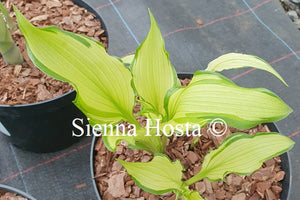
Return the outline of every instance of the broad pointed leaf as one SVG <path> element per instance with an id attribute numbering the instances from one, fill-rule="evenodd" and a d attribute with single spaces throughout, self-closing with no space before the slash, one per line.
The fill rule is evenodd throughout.
<path id="1" fill-rule="evenodd" d="M 147 37 L 137 50 L 136 53 L 135 58 L 131 66 L 131 70 L 133 75 L 133 83 L 138 95 L 141 99 L 142 109 L 152 112 L 158 116 L 165 114 L 164 105 L 164 97 L 166 93 L 169 89 L 177 84 L 177 76 L 175 70 L 171 64 L 169 60 L 169 56 L 164 47 L 164 41 L 156 22 L 152 15 L 150 11 L 149 11 L 151 22 L 151 28 Z M 146 113 L 142 111 L 141 113 Z"/>
<path id="2" fill-rule="evenodd" d="M 167 91 L 164 101 L 165 109 L 167 113 L 167 119 L 165 119 L 165 121 L 169 121 L 174 120 L 174 116 L 176 115 L 177 109 L 180 105 L 180 99 L 182 95 L 182 94 L 185 90 L 186 89 L 180 86 L 176 86 L 178 87 L 174 87 Z"/>
<path id="3" fill-rule="evenodd" d="M 264 70 L 271 73 L 277 77 L 279 79 L 286 85 L 287 85 L 285 81 L 283 79 L 272 67 L 272 66 L 262 59 L 258 57 L 251 55 L 244 54 L 238 53 L 228 53 L 217 58 L 209 63 L 207 69 L 205 70 L 212 71 L 221 71 L 225 70 L 243 68 L 247 67 L 251 67 L 259 69 Z"/>
<path id="4" fill-rule="evenodd" d="M 131 84 L 131 72 L 117 59 L 108 55 L 102 45 L 94 40 L 84 36 L 60 30 L 57 27 L 37 28 L 30 24 L 16 8 L 15 10 L 19 26 L 22 33 L 25 37 L 29 55 L 37 67 L 38 67 L 47 74 L 57 79 L 71 83 L 77 92 L 76 98 L 74 102 L 77 107 L 88 117 L 95 123 L 110 123 L 114 124 L 120 121 L 133 121 L 135 120 L 132 114 L 132 110 L 134 105 L 134 93 Z"/>
<path id="5" fill-rule="evenodd" d="M 166 98 L 165 102 L 168 113 L 168 120 L 182 123 L 183 120 L 195 122 L 197 121 L 202 122 L 205 120 L 211 120 L 217 118 L 222 118 L 229 125 L 237 128 L 246 129 L 254 126 L 260 123 L 277 121 L 285 117 L 292 111 L 290 107 L 285 104 L 281 99 L 269 90 L 261 88 L 246 88 L 240 87 L 228 81 L 228 79 L 214 79 L 202 79 L 194 82 L 185 88 L 181 88 L 170 92 Z"/>
<path id="6" fill-rule="evenodd" d="M 181 189 L 183 182 L 181 181 L 183 174 L 182 172 L 184 169 L 180 162 L 178 160 L 172 163 L 169 158 L 165 155 L 161 154 L 156 154 L 152 161 L 144 163 L 140 162 L 131 163 L 120 160 L 118 160 L 132 177 L 136 184 L 144 190 L 151 193 L 156 194 L 162 194 L 173 190 L 177 191 L 181 191 Z"/>
<path id="7" fill-rule="evenodd" d="M 287 151 L 293 147 L 294 143 L 292 140 L 285 136 L 281 135 L 277 133 L 272 132 L 270 133 L 258 133 L 253 136 L 243 133 L 236 133 L 226 138 L 223 142 L 217 149 L 212 151 L 204 157 L 200 172 L 190 179 L 186 181 L 186 184 L 189 185 L 202 179 L 206 178 L 212 181 L 216 181 L 220 179 L 224 179 L 225 176 L 230 173 L 234 173 L 242 175 L 246 175 L 250 174 L 256 170 L 261 167 L 262 163 L 271 158 L 279 155 Z"/>

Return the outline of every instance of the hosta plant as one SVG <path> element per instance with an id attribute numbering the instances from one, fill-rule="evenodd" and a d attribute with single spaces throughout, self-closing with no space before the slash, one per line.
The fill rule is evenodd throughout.
<path id="1" fill-rule="evenodd" d="M 135 55 L 121 59 L 108 55 L 103 46 L 96 41 L 87 37 L 61 30 L 54 26 L 43 28 L 37 28 L 30 24 L 19 11 L 15 9 L 20 30 L 25 37 L 29 55 L 36 66 L 49 75 L 59 80 L 69 82 L 73 86 L 77 93 L 74 103 L 88 118 L 94 135 L 101 135 L 106 146 L 109 150 L 114 151 L 121 140 L 128 142 L 129 147 L 147 150 L 155 155 L 152 161 L 145 163 L 129 163 L 119 160 L 139 186 L 147 191 L 157 194 L 174 191 L 178 197 L 182 196 L 186 199 L 201 199 L 198 193 L 189 190 L 188 186 L 204 178 L 214 181 L 221 179 L 228 173 L 249 174 L 258 169 L 265 160 L 289 150 L 293 146 L 293 142 L 288 138 L 277 133 L 260 133 L 252 136 L 242 133 L 236 133 L 227 138 L 218 149 L 211 151 L 204 159 L 201 171 L 189 180 L 182 182 L 182 172 L 183 168 L 179 161 L 171 162 L 168 157 L 164 154 L 167 138 L 172 135 L 181 136 L 185 134 L 195 135 L 199 134 L 199 129 L 215 118 L 222 118 L 228 125 L 241 129 L 246 129 L 265 122 L 272 122 L 285 118 L 292 110 L 277 95 L 267 89 L 259 88 L 246 88 L 238 86 L 230 80 L 216 72 L 229 69 L 248 67 L 253 67 L 270 72 L 286 84 L 278 73 L 266 62 L 256 56 L 234 53 L 226 54 L 209 63 L 207 69 L 196 71 L 189 85 L 185 88 L 181 87 L 175 70 L 164 47 L 164 41 L 159 29 L 150 12 L 151 27 L 148 35 L 142 44 L 137 49 Z M 141 111 L 137 114 L 147 117 L 147 124 L 144 128 L 137 121 L 133 109 L 138 101 L 141 105 Z M 126 122 L 127 127 L 124 126 L 121 122 Z M 130 67 L 124 66 L 129 62 Z"/>

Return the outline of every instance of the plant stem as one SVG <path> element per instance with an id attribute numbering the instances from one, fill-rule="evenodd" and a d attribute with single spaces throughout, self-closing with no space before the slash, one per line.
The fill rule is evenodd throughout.
<path id="1" fill-rule="evenodd" d="M 165 155 L 166 148 L 167 138 L 164 134 L 161 139 L 162 143 L 163 152 Z"/>
<path id="2" fill-rule="evenodd" d="M 147 131 L 145 127 L 142 127 L 133 115 L 129 117 L 128 118 L 128 115 L 126 120 L 130 123 L 135 125 L 137 129 L 137 132 L 136 141 L 140 143 L 146 147 L 152 154 L 159 153 L 164 153 L 165 150 L 166 138 L 165 136 L 162 136 L 162 139 L 160 136 L 156 136 L 156 130 L 151 128 L 150 133 L 151 136 L 145 136 L 147 135 Z"/>
<path id="3" fill-rule="evenodd" d="M 14 31 L 17 30 L 17 26 L 16 25 L 13 21 L 5 7 L 4 7 L 2 3 L 0 5 L 0 9 L 2 13 L 5 18 L 6 24 L 7 24 L 9 29 Z"/>
<path id="4" fill-rule="evenodd" d="M 147 132 L 146 133 L 146 128 L 139 125 L 137 129 L 138 134 L 137 135 L 136 140 L 144 145 L 152 152 L 149 152 L 153 154 L 158 153 L 163 153 L 165 148 L 165 145 L 164 145 L 162 140 L 160 136 L 155 136 L 156 130 L 152 129 L 150 132 L 150 135 L 152 136 L 146 136 Z"/>
<path id="5" fill-rule="evenodd" d="M 5 22 L 3 18 L 0 15 L 0 52 L 2 55 L 6 63 L 11 64 L 18 64 L 23 62 L 23 58 L 20 51 L 16 45 L 15 44 L 12 38 Z"/>
<path id="6" fill-rule="evenodd" d="M 192 185 L 192 184 L 197 182 L 203 179 L 204 177 L 205 179 L 204 173 L 201 173 L 201 171 L 194 176 L 184 182 L 185 184 L 189 186 Z"/>

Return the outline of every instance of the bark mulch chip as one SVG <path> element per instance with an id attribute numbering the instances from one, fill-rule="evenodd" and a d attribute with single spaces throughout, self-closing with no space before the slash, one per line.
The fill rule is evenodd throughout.
<path id="1" fill-rule="evenodd" d="M 26 200 L 28 199 L 21 196 L 17 196 L 19 195 L 10 192 L 2 191 L 0 189 L 0 200 Z"/>
<path id="2" fill-rule="evenodd" d="M 20 49 L 25 61 L 24 63 L 15 65 L 6 64 L 1 55 L 0 58 L 0 104 L 12 105 L 33 103 L 42 101 L 52 99 L 70 91 L 73 89 L 71 85 L 54 79 L 46 75 L 37 68 L 34 65 L 28 57 L 24 38 L 18 30 L 11 33 L 14 40 Z M 101 27 L 101 23 L 96 19 L 92 13 L 88 12 L 85 8 L 79 7 L 71 1 L 59 0 L 12 0 L 8 0 L 2 3 L 8 8 L 12 17 L 15 21 L 15 15 L 12 8 L 13 3 L 25 16 L 33 25 L 40 27 L 44 27 L 52 25 L 56 25 L 61 29 L 89 36 L 104 44 L 107 48 L 107 39 L 104 35 L 104 31 Z"/>

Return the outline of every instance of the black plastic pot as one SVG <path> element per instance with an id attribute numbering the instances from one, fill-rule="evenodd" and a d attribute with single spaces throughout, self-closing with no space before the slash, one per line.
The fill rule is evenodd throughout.
<path id="1" fill-rule="evenodd" d="M 282 162 L 281 163 L 281 169 L 286 172 L 285 173 L 284 179 L 281 181 L 282 185 L 282 191 L 280 195 L 280 199 L 285 200 L 289 200 L 292 180 L 292 172 L 290 156 L 289 157 L 288 151 L 280 156 Z M 274 123 L 268 123 L 266 124 L 271 132 L 280 132 Z"/>
<path id="2" fill-rule="evenodd" d="M 93 135 L 92 145 L 91 143 L 90 158 L 90 168 L 91 174 L 93 185 L 94 190 L 96 194 L 97 200 L 101 200 L 100 193 L 97 187 L 94 174 L 94 158 L 95 154 L 94 150 L 96 141 L 98 138 L 94 136 Z"/>
<path id="3" fill-rule="evenodd" d="M 8 186 L 0 184 L 0 189 L 1 191 L 5 191 L 17 194 L 17 195 L 27 198 L 29 200 L 37 200 L 31 196 L 32 195 L 27 194 L 24 192 L 15 188 Z"/>
<path id="4" fill-rule="evenodd" d="M 67 147 L 78 141 L 79 137 L 72 137 L 72 131 L 74 128 L 72 124 L 73 119 L 78 118 L 84 119 L 84 124 L 88 123 L 84 114 L 71 102 L 75 99 L 76 93 L 74 90 L 57 98 L 37 103 L 20 105 L 0 105 L 0 132 L 8 136 L 10 140 L 14 145 L 26 150 L 40 153 L 57 151 Z M 79 0 L 73 0 L 73 2 L 79 6 L 86 8 L 90 12 L 94 14 L 97 19 L 101 22 L 103 30 L 106 30 L 103 20 L 93 8 L 83 1 Z M 107 32 L 105 31 L 106 36 L 108 40 Z"/>
<path id="5" fill-rule="evenodd" d="M 282 185 L 282 191 L 280 195 L 280 199 L 285 200 L 289 200 L 292 180 L 292 172 L 290 156 L 289 156 L 288 152 L 283 154 L 280 157 L 282 162 L 281 163 L 281 169 L 286 172 L 285 173 L 284 179 L 281 181 Z M 97 139 L 98 138 L 94 136 L 92 142 L 90 156 L 90 166 L 91 174 L 94 190 L 96 194 L 97 200 L 101 200 L 100 194 L 97 187 L 96 182 L 94 178 L 94 155 L 95 157 L 94 151 L 94 147 Z M 272 123 L 267 123 L 266 125 L 268 126 L 271 132 L 279 132 L 276 126 Z"/>
<path id="6" fill-rule="evenodd" d="M 280 199 L 287 200 L 289 200 L 291 187 L 292 179 L 292 174 L 291 161 L 288 152 L 281 155 L 280 156 L 282 162 L 281 163 L 281 169 L 286 172 L 285 173 L 284 179 L 281 181 L 282 185 L 282 191 L 280 195 Z M 101 200 L 100 194 L 97 187 L 94 174 L 94 158 L 95 154 L 94 149 L 97 138 L 97 137 L 94 136 L 92 142 L 90 154 L 90 165 L 91 175 L 93 183 L 93 186 L 96 194 L 97 200 Z M 266 123 L 266 124 L 271 132 L 280 132 L 274 123 Z M 188 78 L 192 78 L 193 74 L 187 74 L 179 73 L 177 78 L 183 79 Z"/>

